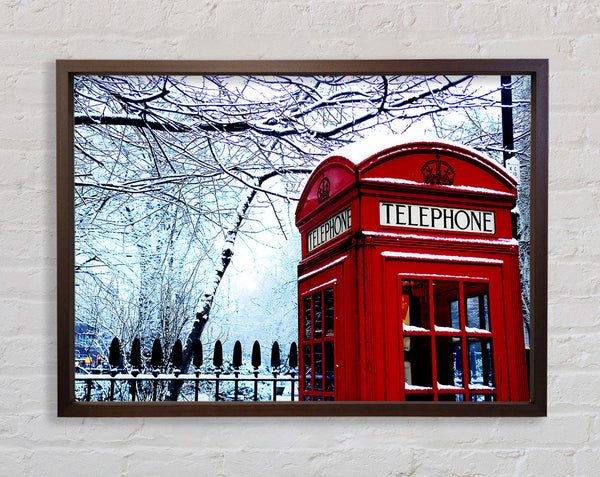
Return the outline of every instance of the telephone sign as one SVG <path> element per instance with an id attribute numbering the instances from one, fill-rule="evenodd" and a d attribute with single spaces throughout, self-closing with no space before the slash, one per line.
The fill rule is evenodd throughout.
<path id="1" fill-rule="evenodd" d="M 307 248 L 309 252 L 321 246 L 339 236 L 343 233 L 351 229 L 351 208 L 347 208 L 311 231 L 307 235 Z"/>
<path id="2" fill-rule="evenodd" d="M 430 229 L 448 231 L 463 231 L 475 233 L 494 234 L 495 230 L 494 212 L 468 209 L 461 209 L 422 204 L 407 204 L 388 202 L 380 202 L 380 225 L 387 226 Z"/>

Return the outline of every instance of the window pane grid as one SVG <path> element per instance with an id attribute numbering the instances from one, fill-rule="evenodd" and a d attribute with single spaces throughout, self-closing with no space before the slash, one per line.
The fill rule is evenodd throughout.
<path id="1" fill-rule="evenodd" d="M 330 287 L 314 291 L 302 298 L 303 308 L 302 313 L 304 330 L 302 343 L 303 375 L 304 379 L 302 391 L 304 401 L 333 401 L 335 397 L 335 370 L 334 347 L 335 308 L 334 297 L 334 287 Z"/>
<path id="2" fill-rule="evenodd" d="M 494 377 L 492 338 L 489 304 L 489 288 L 487 283 L 467 282 L 459 279 L 446 281 L 429 279 L 418 281 L 428 286 L 428 304 L 429 317 L 428 321 L 421 318 L 422 327 L 406 326 L 407 321 L 411 319 L 410 307 L 401 310 L 400 319 L 404 324 L 402 333 L 404 342 L 402 353 L 404 362 L 403 373 L 404 382 L 402 391 L 406 400 L 463 401 L 493 401 L 496 397 Z M 420 341 L 425 340 L 429 347 L 429 358 L 422 357 L 424 366 L 415 363 L 418 354 L 412 346 Z M 411 286 L 418 282 L 410 279 L 401 279 L 402 306 L 406 306 L 412 293 Z M 422 369 L 431 365 L 431 372 Z M 434 285 L 438 288 L 437 296 L 434 290 Z M 465 286 L 470 291 L 465 294 Z"/>

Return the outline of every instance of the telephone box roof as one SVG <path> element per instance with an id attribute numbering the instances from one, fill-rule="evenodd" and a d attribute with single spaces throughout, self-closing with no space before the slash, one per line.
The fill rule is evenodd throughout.
<path id="1" fill-rule="evenodd" d="M 341 156 L 346 158 L 357 165 L 372 156 L 385 150 L 413 143 L 418 144 L 442 144 L 463 149 L 478 155 L 482 155 L 479 151 L 454 141 L 444 140 L 428 135 L 408 133 L 393 135 L 375 135 L 363 138 L 340 148 L 332 152 L 328 157 Z"/>
<path id="2" fill-rule="evenodd" d="M 358 182 L 423 187 L 423 179 L 407 172 L 406 164 L 399 163 L 395 166 L 380 167 L 391 160 L 411 156 L 428 154 L 434 157 L 448 157 L 455 161 L 468 164 L 472 170 L 476 170 L 478 174 L 463 174 L 461 180 L 454 184 L 437 185 L 433 186 L 446 191 L 459 191 L 516 197 L 516 180 L 507 170 L 495 161 L 477 150 L 457 143 L 432 137 L 404 134 L 400 135 L 373 136 L 363 139 L 334 151 L 317 166 L 309 178 L 300 198 L 296 212 L 296 222 L 315 210 L 322 201 L 317 196 L 317 186 L 327 174 L 330 185 L 332 198 L 352 184 Z"/>

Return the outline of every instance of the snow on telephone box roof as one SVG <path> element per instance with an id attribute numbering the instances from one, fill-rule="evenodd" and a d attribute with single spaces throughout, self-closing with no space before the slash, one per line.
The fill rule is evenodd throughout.
<path id="1" fill-rule="evenodd" d="M 374 155 L 389 149 L 410 144 L 420 144 L 443 145 L 450 147 L 459 148 L 474 154 L 485 158 L 489 161 L 502 167 L 493 160 L 476 149 L 457 142 L 445 139 L 441 139 L 431 135 L 407 133 L 396 135 L 373 135 L 342 147 L 332 152 L 323 162 L 328 158 L 336 156 L 340 156 L 344 157 L 357 165 Z"/>
<path id="2" fill-rule="evenodd" d="M 516 180 L 507 170 L 495 161 L 473 148 L 450 141 L 428 136 L 408 134 L 400 135 L 375 135 L 345 146 L 332 153 L 319 164 L 309 178 L 300 199 L 296 212 L 296 221 L 298 225 L 320 208 L 340 195 L 355 183 L 360 182 L 375 184 L 382 186 L 396 186 L 434 187 L 442 191 L 488 194 L 494 196 L 516 197 Z M 423 173 L 424 161 L 426 155 L 431 156 L 431 161 L 437 160 L 447 166 L 450 161 L 453 165 L 446 170 L 452 174 L 452 180 L 447 180 L 428 182 Z M 413 160 L 418 156 L 423 159 L 419 161 Z"/>

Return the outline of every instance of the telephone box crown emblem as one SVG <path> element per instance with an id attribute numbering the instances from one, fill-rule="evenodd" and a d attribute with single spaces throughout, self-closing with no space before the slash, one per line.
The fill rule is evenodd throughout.
<path id="1" fill-rule="evenodd" d="M 438 153 L 435 160 L 431 160 L 425 163 L 421 169 L 425 183 L 435 185 L 452 185 L 456 174 L 452 167 L 446 162 L 440 160 L 440 157 Z"/>
<path id="2" fill-rule="evenodd" d="M 320 204 L 329 198 L 330 190 L 330 182 L 328 178 L 327 177 L 323 177 L 318 186 L 317 195 L 318 203 Z"/>

